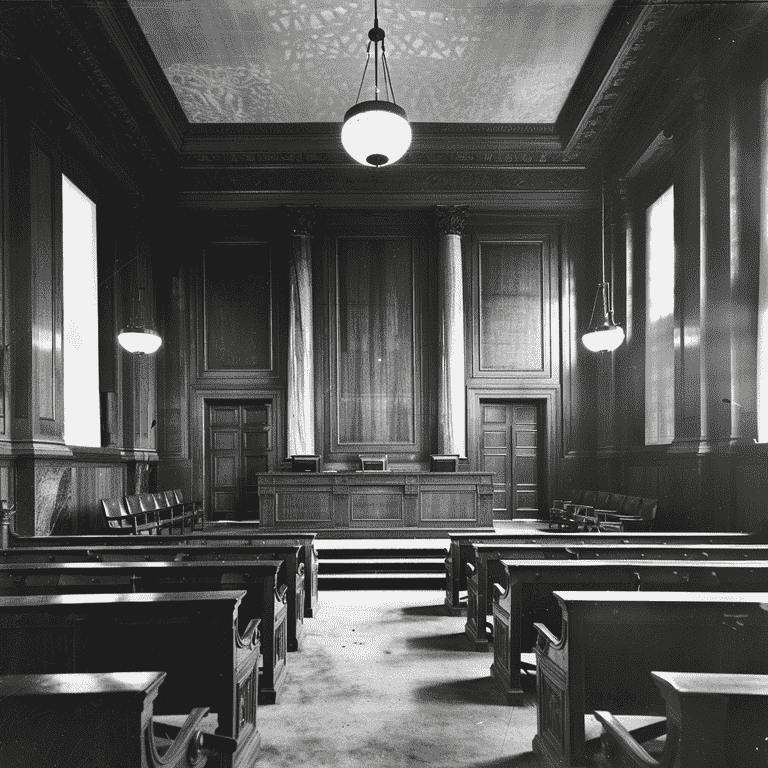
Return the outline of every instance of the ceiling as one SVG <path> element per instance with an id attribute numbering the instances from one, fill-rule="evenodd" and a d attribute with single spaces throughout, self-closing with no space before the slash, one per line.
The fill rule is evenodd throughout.
<path id="1" fill-rule="evenodd" d="M 347 109 L 354 104 L 363 71 L 368 31 L 373 24 L 373 0 L 173 0 L 128 0 L 131 7 L 190 123 L 270 123 L 341 122 Z M 386 32 L 386 47 L 397 102 L 406 109 L 410 121 L 444 123 L 554 123 L 613 1 L 610 0 L 454 0 L 449 4 L 429 0 L 379 0 L 379 22 Z M 373 98 L 372 85 L 367 81 L 360 100 Z"/>

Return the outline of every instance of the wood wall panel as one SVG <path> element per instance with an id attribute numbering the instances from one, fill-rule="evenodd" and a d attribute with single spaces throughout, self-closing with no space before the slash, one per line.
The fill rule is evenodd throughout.
<path id="1" fill-rule="evenodd" d="M 205 249 L 204 273 L 204 351 L 206 372 L 260 372 L 275 373 L 276 358 L 273 343 L 274 280 L 270 244 L 265 242 L 219 242 L 208 244 Z"/>
<path id="2" fill-rule="evenodd" d="M 338 386 L 336 407 L 339 445 L 377 446 L 384 444 L 414 444 L 416 415 L 414 271 L 412 244 L 408 238 L 338 238 L 337 243 L 337 293 L 336 310 Z"/>
<path id="3" fill-rule="evenodd" d="M 105 528 L 103 515 L 100 504 L 101 499 L 118 497 L 125 494 L 127 467 L 123 464 L 83 463 L 78 462 L 72 469 L 70 508 L 70 515 L 73 534 L 85 534 L 101 532 Z"/>
<path id="4" fill-rule="evenodd" d="M 478 263 L 479 277 L 479 367 L 481 372 L 543 371 L 545 364 L 545 322 L 543 258 L 541 243 L 507 242 L 481 242 L 479 246 Z"/>
<path id="5" fill-rule="evenodd" d="M 296 523 L 307 522 L 332 522 L 333 496 L 329 493 L 297 492 L 280 492 L 275 494 L 276 522 Z"/>
<path id="6" fill-rule="evenodd" d="M 188 315 L 189 298 L 186 288 L 187 284 L 186 275 L 182 272 L 171 276 L 170 283 L 166 288 L 170 294 L 169 302 L 159 301 L 164 339 L 158 358 L 162 408 L 159 414 L 158 425 L 162 458 L 186 458 L 188 454 L 188 388 L 189 376 L 188 363 L 190 352 L 189 348 Z"/>
<path id="7" fill-rule="evenodd" d="M 32 259 L 35 323 L 35 359 L 37 386 L 37 414 L 39 418 L 52 421 L 56 418 L 55 322 L 55 239 L 54 234 L 55 182 L 52 158 L 35 142 L 32 146 L 31 174 Z"/>
<path id="8" fill-rule="evenodd" d="M 350 515 L 350 523 L 354 525 L 363 522 L 384 521 L 395 522 L 404 520 L 403 495 L 399 493 L 373 492 L 369 490 L 364 493 L 349 493 Z"/>
<path id="9" fill-rule="evenodd" d="M 426 522 L 449 521 L 473 521 L 477 519 L 477 495 L 474 489 L 455 489 L 450 491 L 422 490 L 419 499 L 421 521 Z"/>
<path id="10" fill-rule="evenodd" d="M 471 319 L 471 360 L 472 376 L 476 378 L 505 380 L 525 378 L 551 381 L 559 377 L 559 355 L 553 356 L 552 349 L 557 349 L 559 320 L 558 249 L 555 231 L 530 233 L 508 225 L 506 233 L 476 231 L 472 236 L 471 307 L 468 311 Z"/>

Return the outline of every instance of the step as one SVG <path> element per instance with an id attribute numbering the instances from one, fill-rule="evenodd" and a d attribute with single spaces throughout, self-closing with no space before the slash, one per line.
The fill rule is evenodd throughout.
<path id="1" fill-rule="evenodd" d="M 433 548 L 427 549 L 405 548 L 379 549 L 372 548 L 358 549 L 324 549 L 315 545 L 319 560 L 347 560 L 364 558 L 395 559 L 409 558 L 414 559 L 438 559 L 443 563 L 447 555 L 446 550 Z"/>
<path id="2" fill-rule="evenodd" d="M 397 569 L 408 570 L 415 568 L 421 571 L 426 570 L 431 570 L 437 573 L 445 572 L 445 563 L 438 558 L 424 558 L 420 560 L 412 557 L 402 557 L 382 558 L 366 557 L 366 558 L 330 560 L 320 560 L 319 567 L 321 572 L 339 569 L 352 570 L 359 568 L 367 569 L 372 568 L 383 568 L 387 570 Z"/>
<path id="3" fill-rule="evenodd" d="M 445 590 L 445 577 L 427 573 L 399 572 L 392 572 L 383 574 L 368 574 L 356 573 L 319 575 L 319 590 L 328 590 L 339 589 L 343 590 L 354 589 L 369 590 L 374 589 L 426 589 Z"/>

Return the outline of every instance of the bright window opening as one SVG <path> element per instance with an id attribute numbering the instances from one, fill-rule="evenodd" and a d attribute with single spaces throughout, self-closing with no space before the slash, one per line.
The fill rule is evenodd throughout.
<path id="1" fill-rule="evenodd" d="M 646 211 L 646 327 L 645 372 L 645 441 L 646 445 L 671 443 L 674 438 L 674 279 L 675 257 L 674 232 L 674 194 L 671 186 Z"/>
<path id="2" fill-rule="evenodd" d="M 96 205 L 66 177 L 62 176 L 63 255 L 64 371 L 64 438 L 67 445 L 93 447 L 101 446 L 100 427 L 99 394 L 97 281 Z"/>

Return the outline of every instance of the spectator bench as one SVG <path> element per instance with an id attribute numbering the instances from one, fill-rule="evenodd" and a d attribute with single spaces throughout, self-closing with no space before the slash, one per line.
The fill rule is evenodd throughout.
<path id="1" fill-rule="evenodd" d="M 154 702 L 153 715 L 164 716 L 190 712 L 190 708 L 207 707 L 218 716 L 216 734 L 237 740 L 235 754 L 221 754 L 218 768 L 253 768 L 261 738 L 257 725 L 258 660 L 260 655 L 259 620 L 254 618 L 242 632 L 238 628 L 238 609 L 247 592 L 242 590 L 163 593 L 112 593 L 12 596 L 0 598 L 0 675 L 163 671 L 167 674 Z"/>
<path id="2" fill-rule="evenodd" d="M 163 529 L 169 529 L 172 533 L 175 528 L 180 528 L 180 532 L 184 534 L 188 523 L 191 531 L 204 526 L 202 502 L 185 502 L 180 488 L 175 490 L 150 493 L 144 493 L 115 498 L 101 500 L 101 505 L 107 527 L 110 532 L 121 533 L 125 532 L 148 535 L 160 534 Z"/>
<path id="3" fill-rule="evenodd" d="M 201 768 L 207 757 L 231 756 L 236 750 L 237 742 L 234 738 L 205 732 L 200 725 L 209 707 L 194 708 L 179 728 L 153 722 L 153 703 L 166 674 L 162 672 L 123 672 L 112 673 L 29 674 L 0 676 L 0 765 L 22 768 L 38 768 L 48 764 L 53 754 L 68 768 L 91 768 L 108 765 L 113 768 Z"/>
<path id="4" fill-rule="evenodd" d="M 595 711 L 595 718 L 603 725 L 602 750 L 596 757 L 596 764 L 604 768 L 656 768 L 673 765 L 682 768 L 728 768 L 751 765 L 765 766 L 768 758 L 768 746 L 764 736 L 768 722 L 768 676 L 755 674 L 689 673 L 653 671 L 652 676 L 666 704 L 666 741 L 661 755 L 652 756 L 638 741 L 637 733 L 631 734 L 617 718 L 607 711 Z"/>

